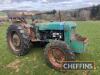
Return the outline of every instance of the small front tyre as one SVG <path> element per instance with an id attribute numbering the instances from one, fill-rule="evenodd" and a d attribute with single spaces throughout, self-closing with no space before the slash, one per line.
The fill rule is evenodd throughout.
<path id="1" fill-rule="evenodd" d="M 70 51 L 66 53 L 65 50 L 70 50 L 66 44 L 64 43 L 66 42 L 60 41 L 55 40 L 57 41 L 53 41 L 48 44 L 47 45 L 45 49 L 44 53 L 46 60 L 47 64 L 52 67 L 56 69 L 61 69 L 62 67 L 62 61 L 72 61 L 73 60 L 75 56 L 73 52 L 70 52 Z"/>

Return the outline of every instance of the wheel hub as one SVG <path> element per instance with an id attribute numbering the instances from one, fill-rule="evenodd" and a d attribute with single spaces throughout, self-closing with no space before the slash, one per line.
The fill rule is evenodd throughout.
<path id="1" fill-rule="evenodd" d="M 16 34 L 14 34 L 13 37 L 12 41 L 13 39 L 13 43 L 15 47 L 19 47 L 20 45 L 20 39 L 18 35 Z"/>
<path id="2" fill-rule="evenodd" d="M 62 64 L 61 62 L 64 61 L 65 58 L 63 57 L 65 57 L 63 52 L 58 48 L 53 48 L 49 50 L 48 55 L 50 61 L 53 65 L 55 68 L 61 68 Z"/>
<path id="3" fill-rule="evenodd" d="M 21 41 L 19 36 L 16 32 L 12 32 L 9 38 L 9 43 L 11 47 L 14 51 L 20 51 L 20 49 Z"/>

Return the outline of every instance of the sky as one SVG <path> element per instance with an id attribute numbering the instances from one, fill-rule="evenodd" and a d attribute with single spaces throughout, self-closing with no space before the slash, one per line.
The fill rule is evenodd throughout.
<path id="1" fill-rule="evenodd" d="M 96 5 L 100 4 L 100 0 L 0 0 L 0 10 L 14 10 L 12 9 L 17 10 L 29 10 L 27 11 L 35 10 L 44 11 L 56 9 L 54 10 L 65 10 L 74 9 L 88 7 L 95 5 Z"/>

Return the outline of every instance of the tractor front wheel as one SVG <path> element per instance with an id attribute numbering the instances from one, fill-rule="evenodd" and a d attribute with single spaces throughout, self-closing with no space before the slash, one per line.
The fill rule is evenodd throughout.
<path id="1" fill-rule="evenodd" d="M 54 42 L 50 42 L 49 45 L 48 43 L 45 49 L 45 52 L 44 53 L 47 63 L 48 64 L 52 67 L 56 69 L 61 69 L 62 67 L 62 61 L 69 61 L 73 60 L 73 57 L 75 57 L 74 53 L 70 52 L 70 51 L 66 53 L 65 50 L 70 50 L 66 44 L 64 43 L 66 42 L 60 41 L 52 41 Z"/>

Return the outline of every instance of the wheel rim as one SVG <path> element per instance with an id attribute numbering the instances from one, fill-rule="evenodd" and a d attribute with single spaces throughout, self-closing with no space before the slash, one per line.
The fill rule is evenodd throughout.
<path id="1" fill-rule="evenodd" d="M 12 32 L 9 38 L 9 43 L 11 48 L 15 51 L 20 51 L 20 49 L 21 41 L 19 36 L 16 32 Z"/>
<path id="2" fill-rule="evenodd" d="M 61 68 L 62 67 L 62 63 L 61 62 L 65 60 L 65 56 L 63 52 L 62 53 L 61 49 L 57 48 L 51 48 L 53 49 L 49 49 L 48 53 L 48 57 L 51 64 L 56 68 Z"/>
<path id="3" fill-rule="evenodd" d="M 12 41 L 15 47 L 19 47 L 20 45 L 20 39 L 18 35 L 16 34 L 14 34 L 12 38 Z"/>

